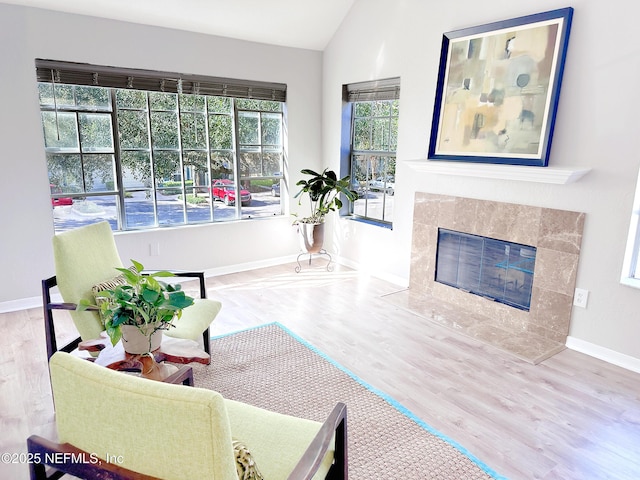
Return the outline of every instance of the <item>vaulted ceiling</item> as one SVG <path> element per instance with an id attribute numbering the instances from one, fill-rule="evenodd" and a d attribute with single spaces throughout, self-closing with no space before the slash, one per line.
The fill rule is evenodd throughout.
<path id="1" fill-rule="evenodd" d="M 278 45 L 316 50 L 323 50 L 356 0 L 146 0 L 0 0 L 4 3 L 36 7 L 63 12 L 80 14 L 190 31 Z"/>

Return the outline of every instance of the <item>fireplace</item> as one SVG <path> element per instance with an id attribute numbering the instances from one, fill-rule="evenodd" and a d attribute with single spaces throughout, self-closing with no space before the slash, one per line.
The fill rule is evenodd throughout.
<path id="1" fill-rule="evenodd" d="M 388 300 L 429 320 L 451 328 L 511 353 L 530 362 L 537 363 L 564 349 L 569 328 L 585 213 L 514 204 L 417 192 L 415 198 L 410 279 L 409 289 L 389 295 Z M 517 291 L 530 290 L 527 307 L 521 300 L 526 293 L 517 298 L 507 295 L 507 300 L 497 301 L 494 296 L 471 291 L 467 284 L 458 289 L 449 282 L 437 281 L 438 272 L 442 269 L 438 261 L 439 252 L 438 239 L 444 232 L 455 232 L 474 243 L 476 251 L 482 242 L 479 237 L 491 239 L 490 246 L 508 256 L 507 263 L 489 254 L 489 275 L 497 285 L 503 285 L 502 281 L 512 282 L 504 286 Z M 477 268 L 464 263 L 464 267 L 477 273 Z"/>

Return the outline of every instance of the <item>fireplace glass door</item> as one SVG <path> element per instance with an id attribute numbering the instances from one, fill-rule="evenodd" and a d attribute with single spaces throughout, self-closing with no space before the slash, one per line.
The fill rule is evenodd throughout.
<path id="1" fill-rule="evenodd" d="M 515 243 L 469 234 L 439 228 L 436 267 L 436 281 L 521 309 L 528 311 L 530 307 L 532 286 L 535 267 L 536 248 Z"/>

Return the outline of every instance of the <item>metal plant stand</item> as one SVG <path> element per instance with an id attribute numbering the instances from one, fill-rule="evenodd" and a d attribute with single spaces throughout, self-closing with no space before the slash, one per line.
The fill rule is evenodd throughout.
<path id="1" fill-rule="evenodd" d="M 323 249 L 316 253 L 303 252 L 298 255 L 297 260 L 297 265 L 295 268 L 296 273 L 298 273 L 302 270 L 302 266 L 300 260 L 300 259 L 306 255 L 308 255 L 308 264 L 310 267 L 312 258 L 316 255 L 319 256 L 324 256 L 328 257 L 328 263 L 325 269 L 329 272 L 333 271 L 332 260 L 332 256 L 325 250 Z"/>

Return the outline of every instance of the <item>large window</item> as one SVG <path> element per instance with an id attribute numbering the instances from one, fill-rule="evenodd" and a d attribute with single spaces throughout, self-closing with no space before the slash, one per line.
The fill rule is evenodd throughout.
<path id="1" fill-rule="evenodd" d="M 128 230 L 282 215 L 280 191 L 284 163 L 283 120 L 285 85 L 265 84 L 133 70 L 128 70 L 37 60 L 39 96 L 55 226 L 56 232 L 107 219 L 115 230 Z"/>
<path id="2" fill-rule="evenodd" d="M 640 288 L 640 175 L 639 173 L 637 184 L 627 243 L 627 245 L 621 278 L 622 283 L 639 288 Z"/>
<path id="3" fill-rule="evenodd" d="M 393 220 L 394 200 L 396 180 L 396 158 L 399 106 L 399 78 L 380 81 L 346 85 L 347 107 L 351 117 L 350 140 L 350 172 L 353 189 L 359 194 L 352 206 L 352 214 L 357 217 L 390 226 Z"/>

